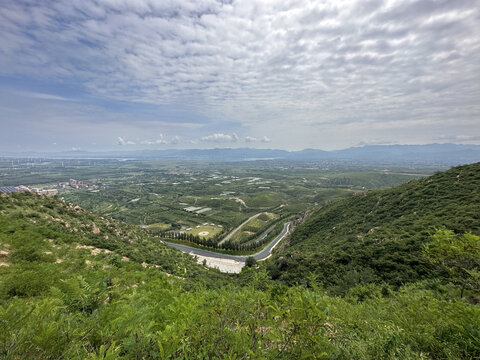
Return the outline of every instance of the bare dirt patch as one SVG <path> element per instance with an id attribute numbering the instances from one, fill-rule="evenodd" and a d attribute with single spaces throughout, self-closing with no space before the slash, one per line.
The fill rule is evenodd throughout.
<path id="1" fill-rule="evenodd" d="M 92 233 L 95 234 L 96 234 L 100 233 L 100 229 L 95 225 L 97 224 L 93 224 L 92 227 Z"/>
<path id="2" fill-rule="evenodd" d="M 97 255 L 101 253 L 101 249 L 95 248 L 96 249 L 92 249 L 91 252 L 92 255 Z"/>
<path id="3" fill-rule="evenodd" d="M 100 249 L 93 246 L 77 244 L 75 248 L 78 249 L 89 249 L 92 255 L 97 255 L 103 252 L 104 253 L 111 253 L 111 251 L 107 249 Z"/>

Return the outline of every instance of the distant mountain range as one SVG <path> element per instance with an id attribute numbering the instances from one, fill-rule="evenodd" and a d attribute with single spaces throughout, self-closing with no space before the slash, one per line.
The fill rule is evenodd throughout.
<path id="1" fill-rule="evenodd" d="M 244 161 L 267 160 L 287 160 L 334 161 L 397 164 L 436 164 L 451 165 L 466 164 L 480 161 L 480 145 L 439 144 L 428 144 L 426 145 L 372 145 L 332 151 L 327 151 L 316 149 L 307 149 L 299 151 L 292 151 L 269 149 L 239 148 L 189 149 L 149 150 L 125 151 L 92 152 L 82 151 L 71 151 L 51 153 L 20 153 L 8 152 L 0 153 L 0 156 L 9 157 L 73 158 L 80 159 L 84 158 L 125 159 L 151 159 L 174 160 L 207 161 Z"/>

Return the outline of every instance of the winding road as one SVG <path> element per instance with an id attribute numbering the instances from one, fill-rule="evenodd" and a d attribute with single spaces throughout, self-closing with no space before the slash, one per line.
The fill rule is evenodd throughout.
<path id="1" fill-rule="evenodd" d="M 255 260 L 260 261 L 265 260 L 271 256 L 271 252 L 275 247 L 287 234 L 290 228 L 291 222 L 284 223 L 283 231 L 276 237 L 264 248 L 260 251 L 254 254 L 242 256 L 225 254 L 207 250 L 191 247 L 186 245 L 169 242 L 164 241 L 166 244 L 179 250 L 183 252 L 195 255 L 212 258 L 233 260 L 245 263 L 246 258 L 251 256 L 255 258 Z"/>

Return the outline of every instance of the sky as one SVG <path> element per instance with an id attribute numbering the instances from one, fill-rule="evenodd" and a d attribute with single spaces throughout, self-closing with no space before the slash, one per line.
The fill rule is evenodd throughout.
<path id="1" fill-rule="evenodd" d="M 480 144 L 480 0 L 414 0 L 388 1 L 240 0 L 134 0 L 0 0 L 0 151 L 47 151 L 83 150 L 91 151 L 185 148 L 244 147 L 294 150 L 313 148 L 328 150 L 372 144 L 415 144 L 438 143 Z"/>

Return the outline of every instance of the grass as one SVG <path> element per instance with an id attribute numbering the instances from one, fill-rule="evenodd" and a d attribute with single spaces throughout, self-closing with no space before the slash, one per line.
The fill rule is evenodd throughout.
<path id="1" fill-rule="evenodd" d="M 192 230 L 188 231 L 186 231 L 186 233 L 194 235 L 198 235 L 203 238 L 210 238 L 215 236 L 215 235 L 220 233 L 223 229 L 224 228 L 219 228 L 217 225 L 213 226 L 209 224 L 210 225 L 198 225 L 199 227 L 198 229 L 196 226 L 192 226 Z M 205 231 L 209 233 L 208 235 L 203 236 L 199 234 L 202 232 Z"/>
<path id="2" fill-rule="evenodd" d="M 148 225 L 148 230 L 157 231 L 165 231 L 169 229 L 170 229 L 171 225 L 170 224 L 162 223 L 156 223 Z"/>
<path id="3" fill-rule="evenodd" d="M 262 229 L 264 229 L 268 224 L 273 223 L 273 221 L 279 218 L 279 214 L 269 213 L 271 212 L 266 212 L 248 222 L 236 233 L 234 235 L 231 239 L 234 242 L 240 242 L 247 239 Z"/>

